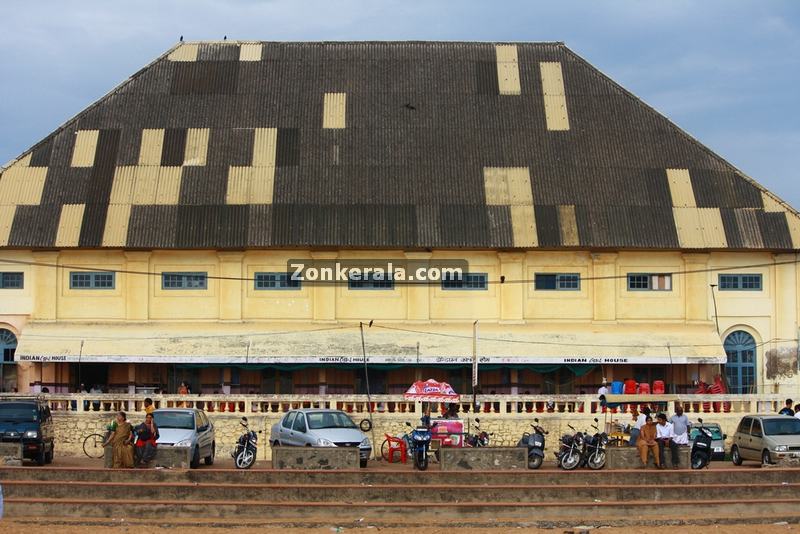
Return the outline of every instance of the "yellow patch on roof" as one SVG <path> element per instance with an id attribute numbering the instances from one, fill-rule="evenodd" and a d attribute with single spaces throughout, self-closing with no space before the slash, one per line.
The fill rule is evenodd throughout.
<path id="1" fill-rule="evenodd" d="M 346 93 L 325 93 L 324 98 L 323 122 L 322 129 L 342 129 L 346 127 Z"/>
<path id="2" fill-rule="evenodd" d="M 27 154 L 15 162 L 13 165 L 9 166 L 9 168 L 12 166 L 17 166 L 26 167 L 30 166 L 30 163 L 32 159 L 32 151 Z"/>
<path id="3" fill-rule="evenodd" d="M 135 173 L 135 180 L 131 199 L 131 203 L 137 205 L 146 205 L 155 204 L 156 195 L 159 175 L 159 167 L 137 167 Z"/>
<path id="4" fill-rule="evenodd" d="M 164 129 L 143 129 L 142 134 L 138 164 L 142 166 L 159 166 L 161 162 L 164 139 Z"/>
<path id="5" fill-rule="evenodd" d="M 56 239 L 54 245 L 58 247 L 75 247 L 78 245 L 85 207 L 85 204 L 66 204 L 62 206 Z"/>
<path id="6" fill-rule="evenodd" d="M 94 162 L 96 147 L 99 135 L 99 130 L 78 130 L 75 135 L 75 141 L 71 163 L 71 167 L 92 167 Z"/>
<path id="7" fill-rule="evenodd" d="M 166 205 L 177 205 L 179 202 L 181 185 L 182 171 L 182 167 L 160 167 L 158 174 L 158 182 L 155 200 L 155 204 Z"/>
<path id="8" fill-rule="evenodd" d="M 132 196 L 135 182 L 136 170 L 136 166 L 123 166 L 116 167 L 113 180 L 109 203 L 113 204 L 130 204 L 132 201 Z"/>
<path id="9" fill-rule="evenodd" d="M 499 91 L 501 95 L 517 95 L 521 94 L 521 90 L 517 49 L 517 45 L 496 45 L 496 55 L 498 79 Z"/>
<path id="10" fill-rule="evenodd" d="M 779 203 L 777 199 L 771 195 L 764 191 L 761 191 L 762 200 L 765 212 L 785 212 L 786 208 Z"/>
<path id="11" fill-rule="evenodd" d="M 197 44 L 181 44 L 167 56 L 170 61 L 196 61 L 199 48 Z"/>
<path id="12" fill-rule="evenodd" d="M 276 163 L 277 137 L 277 128 L 255 128 L 252 166 L 259 167 L 274 167 Z"/>
<path id="13" fill-rule="evenodd" d="M 187 132 L 187 136 L 183 166 L 205 166 L 207 161 L 207 154 L 209 135 L 210 130 L 207 128 L 190 128 Z"/>
<path id="14" fill-rule="evenodd" d="M 523 248 L 534 247 L 538 246 L 538 238 L 536 228 L 534 209 L 533 205 L 512 205 L 510 207 L 514 247 Z"/>
<path id="15" fill-rule="evenodd" d="M 562 246 L 580 246 L 578 229 L 576 219 L 575 205 L 560 205 L 558 208 L 558 216 L 560 236 Z"/>
<path id="16" fill-rule="evenodd" d="M 696 207 L 696 203 L 689 171 L 688 169 L 666 169 L 667 177 L 673 204 L 673 207 Z"/>
<path id="17" fill-rule="evenodd" d="M 785 212 L 785 215 L 790 233 L 793 247 L 795 249 L 800 249 L 800 217 L 794 214 L 789 212 Z"/>
<path id="18" fill-rule="evenodd" d="M 0 246 L 6 246 L 10 235 L 15 214 L 17 206 L 15 205 L 0 205 Z"/>
<path id="19" fill-rule="evenodd" d="M 127 237 L 131 208 L 131 204 L 111 204 L 108 208 L 103 237 L 102 246 L 107 247 L 124 247 L 127 243 Z"/>
<path id="20" fill-rule="evenodd" d="M 47 167 L 30 167 L 15 165 L 5 170 L 0 177 L 0 204 L 7 205 L 40 205 L 42 193 L 48 169 Z"/>
<path id="21" fill-rule="evenodd" d="M 275 167 L 239 167 L 231 166 L 229 169 L 226 196 L 226 204 L 271 204 L 273 200 L 274 179 Z"/>
<path id="22" fill-rule="evenodd" d="M 484 181 L 486 201 L 487 205 L 533 205 L 533 200 L 530 174 L 528 167 L 484 167 Z"/>
<path id="23" fill-rule="evenodd" d="M 240 61 L 260 61 L 262 57 L 262 43 L 247 43 L 240 46 Z"/>
<path id="24" fill-rule="evenodd" d="M 540 71 L 544 100 L 547 129 L 551 131 L 562 131 L 569 130 L 569 121 L 562 69 L 560 62 L 540 62 Z"/>
<path id="25" fill-rule="evenodd" d="M 680 245 L 683 249 L 702 249 L 727 248 L 727 240 L 719 208 L 673 207 L 673 213 Z"/>

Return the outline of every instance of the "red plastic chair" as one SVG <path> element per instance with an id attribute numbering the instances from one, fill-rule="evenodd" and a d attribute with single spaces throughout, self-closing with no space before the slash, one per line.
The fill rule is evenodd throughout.
<path id="1" fill-rule="evenodd" d="M 658 380 L 657 380 L 653 382 L 653 394 L 655 395 L 664 394 L 665 392 L 665 386 L 664 381 Z"/>
<path id="2" fill-rule="evenodd" d="M 407 461 L 407 447 L 406 443 L 403 439 L 392 436 L 388 434 L 384 434 L 388 444 L 388 457 L 387 459 L 389 463 L 394 463 L 394 455 L 396 452 L 400 454 L 401 461 L 404 465 Z"/>
<path id="3" fill-rule="evenodd" d="M 629 379 L 625 381 L 624 386 L 624 394 L 636 394 L 637 388 L 637 384 L 635 380 Z"/>
<path id="4" fill-rule="evenodd" d="M 639 384 L 638 385 L 638 393 L 641 395 L 648 395 L 651 393 L 650 388 L 650 384 L 646 383 L 641 383 Z"/>

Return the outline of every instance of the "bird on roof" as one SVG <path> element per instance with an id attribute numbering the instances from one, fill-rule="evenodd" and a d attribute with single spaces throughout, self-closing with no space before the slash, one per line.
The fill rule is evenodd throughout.
<path id="1" fill-rule="evenodd" d="M 407 109 L 412 110 L 416 110 L 416 107 L 409 103 L 406 103 L 405 106 Z"/>
<path id="2" fill-rule="evenodd" d="M 223 40 L 227 40 L 227 36 L 226 34 L 223 38 Z"/>
<path id="3" fill-rule="evenodd" d="M 180 42 L 183 42 L 183 35 L 181 35 L 179 39 Z"/>

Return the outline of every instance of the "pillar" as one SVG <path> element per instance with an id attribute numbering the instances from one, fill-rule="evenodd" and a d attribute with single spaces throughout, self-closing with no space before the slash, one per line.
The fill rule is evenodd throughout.
<path id="1" fill-rule="evenodd" d="M 336 297 L 337 285 L 329 282 L 317 283 L 312 282 L 313 302 L 313 322 L 335 322 L 336 318 Z M 338 252 L 311 252 L 312 259 L 316 261 L 334 261 L 338 256 Z"/>
<path id="2" fill-rule="evenodd" d="M 242 263 L 244 256 L 244 252 L 218 252 L 218 256 L 220 264 L 220 276 L 222 277 L 219 281 L 219 319 L 225 321 L 241 321 L 242 317 L 243 272 Z"/>
<path id="3" fill-rule="evenodd" d="M 708 266 L 709 254 L 705 254 L 683 253 L 684 269 L 690 274 L 685 274 L 682 281 L 684 285 L 683 291 L 685 303 L 685 320 L 688 322 L 705 322 L 709 320 L 709 290 L 711 289 L 708 282 Z M 702 272 L 691 272 L 693 271 L 704 271 Z M 677 281 L 673 280 L 673 284 Z"/>
<path id="4" fill-rule="evenodd" d="M 511 282 L 525 279 L 524 265 L 525 253 L 506 253 L 500 252 L 498 256 L 500 260 L 500 275 L 506 279 L 509 283 L 498 284 L 500 303 L 500 323 L 523 323 L 523 316 L 525 292 L 525 284 L 518 282 Z"/>
<path id="5" fill-rule="evenodd" d="M 155 276 L 140 274 L 125 274 L 126 319 L 130 321 L 146 321 L 149 317 L 149 290 L 151 278 Z M 151 254 L 148 250 L 141 252 L 125 252 L 126 262 L 126 270 L 145 273 L 150 271 L 150 258 Z"/>
<path id="6" fill-rule="evenodd" d="M 223 374 L 222 393 L 228 396 L 231 392 L 232 372 L 230 367 L 223 367 Z"/>
<path id="7" fill-rule="evenodd" d="M 319 395 L 327 395 L 327 383 L 326 370 L 324 367 L 320 367 L 318 370 Z"/>
<path id="8" fill-rule="evenodd" d="M 58 277 L 62 269 L 53 267 L 58 264 L 59 252 L 33 252 L 33 260 L 37 265 L 33 266 L 34 282 L 34 300 L 33 319 L 43 321 L 56 321 L 57 315 Z"/>
<path id="9" fill-rule="evenodd" d="M 431 286 L 428 282 L 418 284 L 409 284 L 406 286 L 407 296 L 407 319 L 410 321 L 427 322 L 430 320 L 430 300 Z M 408 261 L 408 265 L 409 269 L 406 274 L 407 276 L 415 274 L 413 272 L 417 267 L 421 267 L 428 264 L 433 254 L 426 252 L 406 252 L 405 257 Z"/>
<path id="10" fill-rule="evenodd" d="M 136 363 L 127 363 L 128 385 L 128 393 L 132 395 L 136 393 Z"/>
<path id="11" fill-rule="evenodd" d="M 593 290 L 593 319 L 596 321 L 616 321 L 616 307 L 618 279 L 614 278 L 617 275 L 616 268 L 617 253 L 596 253 L 592 255 L 592 277 L 596 278 L 592 280 Z"/>

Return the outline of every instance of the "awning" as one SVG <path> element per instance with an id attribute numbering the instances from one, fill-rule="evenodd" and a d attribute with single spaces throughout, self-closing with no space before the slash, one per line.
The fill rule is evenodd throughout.
<path id="1" fill-rule="evenodd" d="M 15 359 L 19 361 L 110 362 L 238 364 L 276 363 L 347 364 L 363 362 L 361 341 L 358 324 L 226 323 L 161 323 L 45 323 L 29 322 L 21 333 Z M 606 325 L 559 323 L 527 325 L 479 323 L 477 349 L 479 364 L 570 364 L 575 365 L 725 363 L 726 357 L 719 337 L 712 325 L 657 324 L 618 324 Z M 470 364 L 472 360 L 472 323 L 429 323 L 417 325 L 375 323 L 371 328 L 364 325 L 366 351 L 369 362 L 408 364 Z"/>

